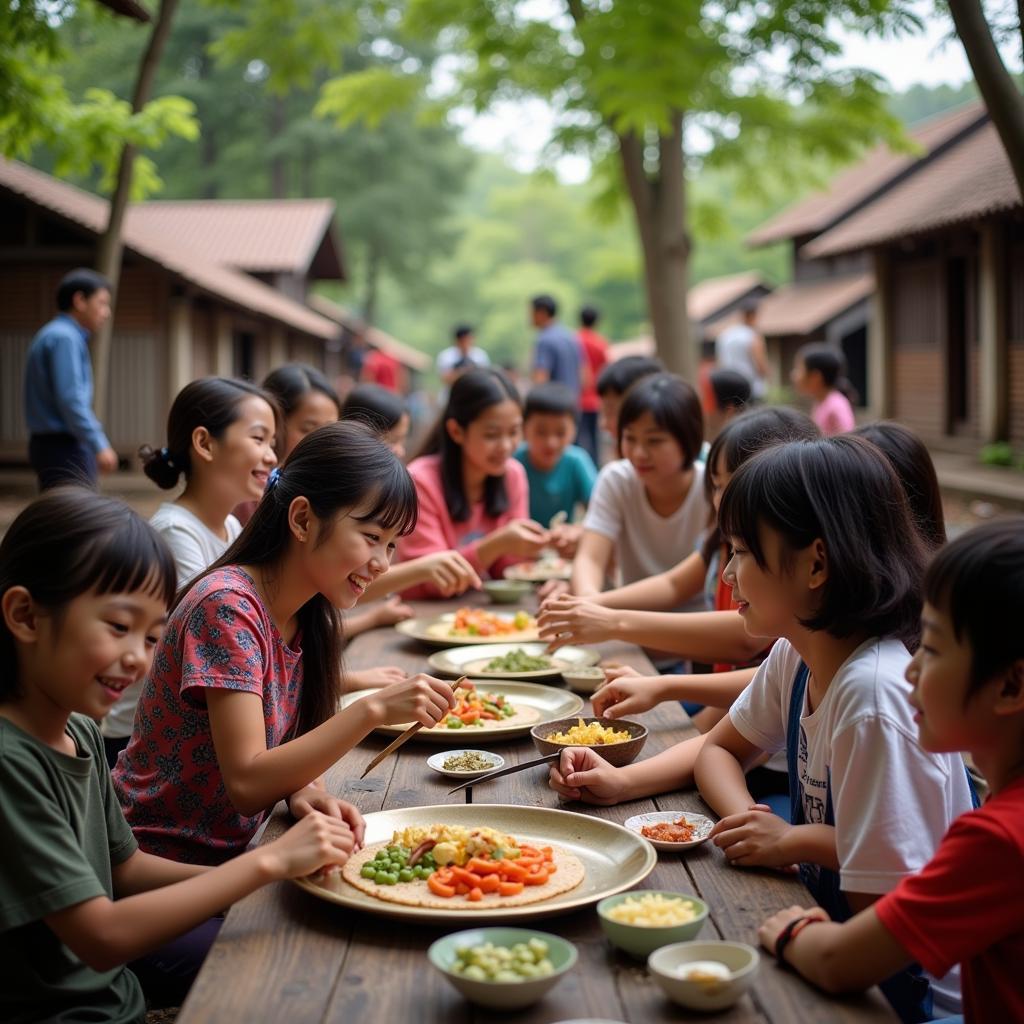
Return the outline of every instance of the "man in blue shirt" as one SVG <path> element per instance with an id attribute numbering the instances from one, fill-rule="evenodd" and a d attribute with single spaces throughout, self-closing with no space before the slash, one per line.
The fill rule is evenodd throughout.
<path id="1" fill-rule="evenodd" d="M 556 320 L 557 306 L 553 298 L 547 295 L 538 295 L 531 300 L 531 316 L 533 325 L 538 329 L 532 369 L 532 379 L 535 384 L 545 383 L 550 381 L 566 385 L 578 400 L 581 389 L 582 350 L 577 337 Z"/>
<path id="2" fill-rule="evenodd" d="M 106 278 L 90 269 L 80 268 L 67 273 L 58 287 L 56 299 L 59 315 L 40 330 L 29 347 L 24 378 L 24 403 L 29 436 L 29 459 L 38 477 L 41 490 L 64 483 L 96 483 L 97 471 L 110 472 L 117 468 L 118 459 L 93 411 L 93 378 L 87 342 L 91 334 L 99 330 L 111 315 L 111 291 Z"/>

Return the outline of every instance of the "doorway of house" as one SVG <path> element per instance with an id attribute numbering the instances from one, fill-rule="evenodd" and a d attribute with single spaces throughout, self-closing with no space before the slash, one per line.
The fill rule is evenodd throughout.
<path id="1" fill-rule="evenodd" d="M 867 351 L 867 327 L 864 325 L 842 337 L 840 344 L 847 364 L 847 377 L 850 383 L 857 393 L 856 405 L 863 407 L 868 406 L 870 399 L 868 392 Z"/>

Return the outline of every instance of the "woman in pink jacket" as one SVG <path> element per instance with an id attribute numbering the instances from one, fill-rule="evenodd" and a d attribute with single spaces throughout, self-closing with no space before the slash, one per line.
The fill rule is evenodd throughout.
<path id="1" fill-rule="evenodd" d="M 524 467 L 512 457 L 521 435 L 522 413 L 519 397 L 511 383 L 498 370 L 476 369 L 461 375 L 452 386 L 446 407 L 419 454 L 407 467 L 418 491 L 419 515 L 416 531 L 399 542 L 399 556 L 403 561 L 441 550 L 454 549 L 461 553 L 478 572 L 500 577 L 508 565 L 535 557 L 549 541 L 547 530 L 528 518 L 529 496 Z M 408 599 L 440 596 L 431 584 L 422 584 L 403 592 Z"/>

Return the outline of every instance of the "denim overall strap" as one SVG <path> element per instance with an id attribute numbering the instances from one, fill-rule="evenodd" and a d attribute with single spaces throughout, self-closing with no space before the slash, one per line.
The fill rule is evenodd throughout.
<path id="1" fill-rule="evenodd" d="M 920 967 L 915 964 L 879 985 L 904 1024 L 919 1024 L 932 1019 L 932 994 L 930 986 Z M 799 770 L 799 752 L 801 740 L 801 720 L 809 674 L 806 664 L 801 662 L 794 678 L 789 707 L 786 736 L 792 825 L 806 824 Z M 841 887 L 839 873 L 820 866 L 800 863 L 799 867 L 801 880 L 819 905 L 827 911 L 832 920 L 841 922 L 850 918 L 852 913 Z M 835 822 L 831 792 L 831 777 L 829 772 L 827 781 L 824 819 L 822 823 L 834 827 Z"/>

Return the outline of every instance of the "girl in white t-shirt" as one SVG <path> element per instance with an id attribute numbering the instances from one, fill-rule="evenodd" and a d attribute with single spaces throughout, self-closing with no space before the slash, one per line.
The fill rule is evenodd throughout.
<path id="1" fill-rule="evenodd" d="M 737 471 L 723 495 L 718 521 L 734 552 L 724 574 L 751 635 L 780 637 L 755 679 L 709 736 L 696 762 L 695 775 L 703 797 L 722 817 L 711 835 L 732 864 L 778 868 L 798 863 L 804 884 L 834 919 L 843 920 L 869 905 L 928 862 L 953 819 L 972 807 L 972 790 L 959 755 L 929 753 L 920 746 L 904 676 L 910 657 L 906 643 L 916 647 L 923 569 L 927 554 L 898 478 L 879 449 L 857 437 L 788 444 L 755 457 Z M 938 984 L 917 970 L 897 974 L 881 987 L 905 1021 L 925 1020 L 959 1011 L 959 983 L 949 974 Z M 790 821 L 769 813 L 749 796 L 742 768 L 765 752 L 787 751 L 791 784 Z"/>
<path id="2" fill-rule="evenodd" d="M 191 580 L 220 557 L 243 529 L 231 510 L 243 502 L 259 500 L 277 460 L 274 444 L 278 428 L 278 407 L 271 394 L 246 381 L 208 376 L 187 384 L 175 398 L 168 416 L 166 446 L 157 450 L 145 445 L 140 451 L 145 474 L 164 490 L 173 489 L 184 475 L 186 487 L 178 497 L 161 505 L 150 521 L 167 543 L 175 558 L 179 587 L 185 589 Z M 101 724 L 107 753 L 111 766 L 130 738 L 142 682 L 128 687 Z"/>
<path id="3" fill-rule="evenodd" d="M 576 595 L 599 594 L 613 564 L 617 566 L 625 585 L 668 570 L 693 552 L 709 520 L 709 506 L 703 482 L 704 466 L 696 461 L 703 442 L 703 419 L 699 396 L 680 376 L 658 372 L 639 381 L 627 392 L 619 413 L 618 442 L 623 458 L 603 467 L 593 490 L 573 568 L 571 590 Z"/>

